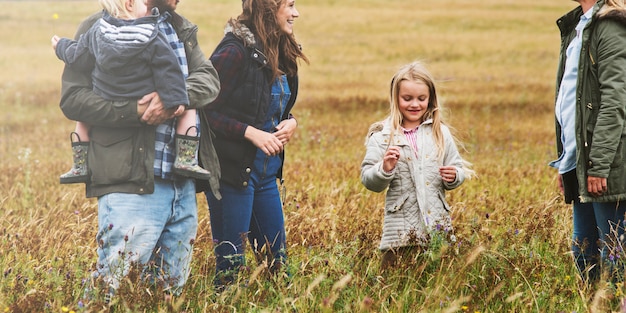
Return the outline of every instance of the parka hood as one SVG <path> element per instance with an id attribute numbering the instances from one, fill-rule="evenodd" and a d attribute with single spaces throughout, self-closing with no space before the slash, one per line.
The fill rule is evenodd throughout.
<path id="1" fill-rule="evenodd" d="M 612 20 L 617 22 L 624 26 L 626 26 L 626 10 L 616 9 L 611 10 L 605 13 L 602 12 L 605 11 L 606 6 L 602 6 L 604 7 L 597 13 L 594 15 L 600 20 L 604 19 L 608 20 Z"/>
<path id="2" fill-rule="evenodd" d="M 99 30 L 96 35 L 99 45 L 93 45 L 99 50 L 93 51 L 104 64 L 114 64 L 114 66 L 124 66 L 123 62 L 128 62 L 134 60 L 135 56 L 143 52 L 148 45 L 158 36 L 159 32 L 158 24 L 160 16 L 158 9 L 154 8 L 151 15 L 132 20 L 124 20 L 114 18 L 105 12 L 102 19 L 99 22 Z"/>
<path id="3" fill-rule="evenodd" d="M 227 23 L 224 30 L 224 34 L 231 33 L 244 42 L 244 46 L 254 46 L 256 43 L 255 37 L 251 30 L 245 24 L 241 23 L 235 19 L 230 19 Z"/>

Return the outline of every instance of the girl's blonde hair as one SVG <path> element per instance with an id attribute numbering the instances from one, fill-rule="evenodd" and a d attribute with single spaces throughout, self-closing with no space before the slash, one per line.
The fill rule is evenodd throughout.
<path id="1" fill-rule="evenodd" d="M 282 74 L 289 76 L 293 76 L 297 75 L 298 69 L 297 59 L 299 58 L 308 63 L 308 59 L 302 51 L 301 47 L 296 40 L 293 34 L 285 34 L 280 28 L 276 16 L 281 7 L 288 0 L 242 0 L 242 12 L 237 18 L 238 21 L 245 25 L 256 35 L 256 39 L 259 41 L 268 60 L 268 65 L 271 69 L 273 74 L 273 79 Z"/>
<path id="2" fill-rule="evenodd" d="M 399 108 L 399 92 L 401 82 L 408 81 L 425 84 L 429 91 L 429 101 L 427 109 L 422 119 L 423 122 L 429 119 L 433 119 L 433 134 L 437 149 L 439 158 L 443 157 L 444 149 L 444 140 L 441 125 L 443 124 L 439 101 L 437 96 L 435 83 L 432 75 L 421 62 L 415 61 L 400 68 L 392 78 L 390 88 L 390 120 L 393 131 L 392 134 L 402 126 L 403 118 Z"/>
<path id="3" fill-rule="evenodd" d="M 128 10 L 126 6 L 126 0 L 98 0 L 103 9 L 109 13 L 112 17 L 119 18 L 129 18 L 133 16 L 131 11 Z M 145 4 L 147 0 L 129 0 L 132 1 L 144 1 Z"/>
<path id="4" fill-rule="evenodd" d="M 393 136 L 401 126 L 403 121 L 403 117 L 399 108 L 399 89 L 401 81 L 408 81 L 425 84 L 429 91 L 429 101 L 427 109 L 422 119 L 422 122 L 432 118 L 433 128 L 433 136 L 438 151 L 437 156 L 440 161 L 442 161 L 445 151 L 444 135 L 441 126 L 445 124 L 443 120 L 442 108 L 439 102 L 434 79 L 431 73 L 426 68 L 424 64 L 418 61 L 415 61 L 400 68 L 392 78 L 390 86 L 390 112 L 389 121 L 392 129 L 391 136 Z M 468 179 L 476 176 L 471 163 L 463 159 L 463 168 Z M 462 149 L 464 149 L 463 145 L 452 135 L 453 141 Z M 454 130 L 451 126 L 447 127 L 452 131 Z M 393 137 L 391 137 L 389 143 L 393 142 Z"/>

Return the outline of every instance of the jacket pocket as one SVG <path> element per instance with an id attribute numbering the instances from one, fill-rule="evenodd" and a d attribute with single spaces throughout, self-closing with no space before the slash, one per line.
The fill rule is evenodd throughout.
<path id="1" fill-rule="evenodd" d="M 407 193 L 402 194 L 395 202 L 385 208 L 388 213 L 393 213 L 401 209 L 404 204 L 409 197 L 410 195 L 407 191 Z"/>
<path id="2" fill-rule="evenodd" d="M 450 212 L 450 207 L 445 198 L 445 194 L 441 192 L 437 192 L 438 197 L 441 202 L 444 209 L 448 212 Z"/>
<path id="3" fill-rule="evenodd" d="M 101 185 L 107 185 L 127 181 L 131 179 L 133 146 L 133 132 L 127 129 L 103 128 L 92 129 L 90 138 L 91 142 L 88 154 L 88 163 L 91 173 L 91 179 L 94 184 Z"/>

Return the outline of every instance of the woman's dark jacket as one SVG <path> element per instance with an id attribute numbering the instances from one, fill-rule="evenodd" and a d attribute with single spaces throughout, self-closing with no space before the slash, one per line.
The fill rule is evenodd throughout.
<path id="1" fill-rule="evenodd" d="M 236 187 L 247 187 L 257 149 L 250 141 L 244 138 L 245 129 L 249 126 L 261 129 L 265 121 L 270 104 L 270 93 L 273 82 L 271 69 L 266 66 L 267 61 L 253 34 L 245 25 L 230 21 L 225 30 L 225 36 L 215 50 L 210 58 L 219 75 L 221 88 L 218 98 L 200 111 L 202 125 L 209 123 L 214 133 L 213 143 L 217 153 L 221 170 L 221 181 Z M 298 88 L 298 78 L 294 77 L 287 77 L 291 95 L 281 120 L 291 118 L 290 112 L 296 100 Z M 282 164 L 277 174 L 277 178 L 282 178 Z M 284 161 L 284 153 L 281 153 L 281 160 Z M 198 188 L 206 188 L 200 183 Z"/>

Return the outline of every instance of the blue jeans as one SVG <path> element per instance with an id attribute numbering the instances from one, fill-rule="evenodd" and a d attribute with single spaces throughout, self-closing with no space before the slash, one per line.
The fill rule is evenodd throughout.
<path id="1" fill-rule="evenodd" d="M 579 199 L 575 199 L 573 206 L 573 236 L 572 249 L 577 267 L 584 277 L 587 272 L 590 279 L 597 279 L 600 273 L 599 268 L 603 265 L 598 261 L 602 260 L 611 274 L 616 274 L 611 276 L 620 277 L 623 273 L 625 259 L 618 263 L 618 258 L 624 255 L 622 249 L 624 242 L 624 215 L 626 212 L 626 203 L 622 202 L 610 202 L 602 203 L 598 202 L 586 203 L 580 203 Z"/>
<path id="2" fill-rule="evenodd" d="M 237 188 L 222 182 L 220 188 L 222 199 L 218 201 L 211 192 L 206 192 L 207 200 L 209 206 L 211 226 L 213 241 L 215 246 L 214 251 L 216 258 L 216 271 L 215 286 L 221 287 L 233 282 L 236 278 L 239 268 L 245 264 L 245 238 L 249 243 L 260 260 L 267 260 L 271 270 L 275 270 L 281 267 L 286 258 L 285 246 L 286 242 L 283 211 L 275 174 L 269 175 L 261 175 L 257 171 L 253 171 L 247 188 Z"/>
<path id="3" fill-rule="evenodd" d="M 170 288 L 172 293 L 179 293 L 189 276 L 193 242 L 196 237 L 198 222 L 195 183 L 190 179 L 166 180 L 155 178 L 155 191 L 151 194 L 142 194 L 113 193 L 102 196 L 98 199 L 98 232 L 96 237 L 98 244 L 98 266 L 96 276 L 101 276 L 112 288 L 117 289 L 122 278 L 127 275 L 131 265 L 140 265 L 145 277 L 153 281 L 162 280 L 165 284 L 164 288 Z"/>

